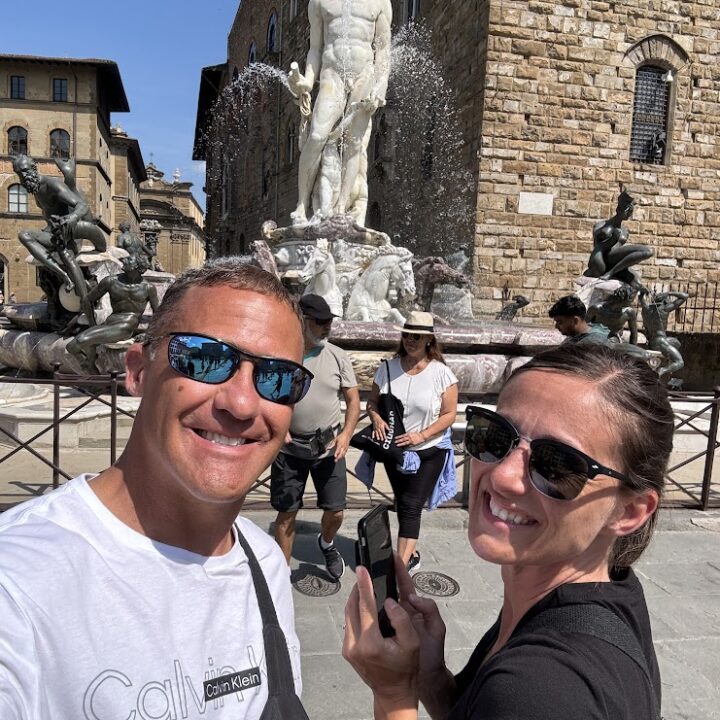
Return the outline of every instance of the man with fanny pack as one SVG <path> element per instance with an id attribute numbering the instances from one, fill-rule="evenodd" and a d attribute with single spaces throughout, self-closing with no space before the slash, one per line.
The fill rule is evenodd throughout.
<path id="1" fill-rule="evenodd" d="M 288 438 L 271 467 L 271 504 L 278 512 L 275 525 L 275 537 L 289 564 L 294 542 L 296 514 L 301 507 L 307 478 L 311 474 L 317 493 L 317 505 L 323 510 L 318 545 L 323 554 L 327 571 L 335 581 L 344 574 L 345 564 L 341 554 L 334 546 L 334 538 L 342 524 L 346 498 L 347 484 L 345 456 L 360 413 L 359 391 L 350 358 L 343 350 L 327 341 L 334 316 L 326 301 L 320 295 L 306 294 L 298 301 L 304 320 L 305 346 L 303 364 L 314 376 L 311 388 L 303 399 L 295 405 Z M 341 397 L 346 401 L 344 424 L 341 430 Z"/>

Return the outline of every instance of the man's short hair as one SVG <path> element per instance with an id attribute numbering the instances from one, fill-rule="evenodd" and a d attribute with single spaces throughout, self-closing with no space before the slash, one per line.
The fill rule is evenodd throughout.
<path id="1" fill-rule="evenodd" d="M 149 338 L 156 338 L 176 328 L 171 327 L 178 308 L 187 291 L 193 287 L 207 287 L 228 286 L 238 290 L 250 291 L 275 298 L 292 310 L 302 325 L 302 319 L 294 299 L 276 276 L 256 266 L 250 265 L 237 256 L 226 256 L 211 260 L 201 267 L 186 269 L 168 288 L 157 311 L 153 315 L 149 324 L 147 334 Z M 219 307 L 216 312 L 223 313 L 224 309 Z"/>
<path id="2" fill-rule="evenodd" d="M 549 317 L 554 318 L 557 316 L 571 317 L 575 316 L 584 321 L 587 312 L 586 307 L 582 301 L 576 295 L 568 295 L 560 298 L 549 310 Z"/>

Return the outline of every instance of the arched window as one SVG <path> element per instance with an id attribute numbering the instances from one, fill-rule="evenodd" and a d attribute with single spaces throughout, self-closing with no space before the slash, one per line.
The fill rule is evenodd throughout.
<path id="1" fill-rule="evenodd" d="M 255 42 L 252 42 L 249 49 L 248 56 L 248 64 L 251 64 L 256 62 L 256 46 Z"/>
<path id="2" fill-rule="evenodd" d="M 28 154 L 28 133 L 23 127 L 17 126 L 13 126 L 8 131 L 8 151 L 10 155 L 24 154 Z"/>
<path id="3" fill-rule="evenodd" d="M 277 53 L 279 49 L 277 41 L 277 14 L 273 11 L 268 22 L 266 42 L 267 42 L 267 53 Z"/>
<path id="4" fill-rule="evenodd" d="M 13 213 L 28 213 L 28 193 L 24 186 L 20 184 L 14 184 L 8 187 L 8 212 Z"/>
<path id="5" fill-rule="evenodd" d="M 288 164 L 292 165 L 295 159 L 295 155 L 297 138 L 296 131 L 294 123 L 291 123 L 288 128 L 287 139 L 287 160 Z"/>
<path id="6" fill-rule="evenodd" d="M 293 19 L 297 16 L 298 12 L 298 0 L 290 0 L 290 17 L 291 21 Z"/>
<path id="7" fill-rule="evenodd" d="M 684 49 L 670 37 L 660 34 L 655 34 L 646 37 L 637 42 L 626 51 L 623 62 L 635 69 L 635 84 L 629 157 L 631 161 L 655 164 L 669 164 L 671 157 L 671 144 L 673 132 L 676 81 L 685 66 L 689 64 L 690 58 Z"/>
<path id="8" fill-rule="evenodd" d="M 655 164 L 665 164 L 668 129 L 672 72 L 655 65 L 642 65 L 636 72 L 630 155 L 630 161 Z"/>
<path id="9" fill-rule="evenodd" d="M 70 155 L 70 135 L 65 130 L 59 129 L 55 129 L 50 134 L 50 156 L 54 158 L 69 159 Z"/>
<path id="10" fill-rule="evenodd" d="M 232 77 L 233 82 L 238 79 L 239 73 L 238 69 L 236 66 L 233 70 Z"/>

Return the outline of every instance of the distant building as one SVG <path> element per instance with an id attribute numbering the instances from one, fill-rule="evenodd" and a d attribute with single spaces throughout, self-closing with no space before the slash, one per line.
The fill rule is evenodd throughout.
<path id="1" fill-rule="evenodd" d="M 592 225 L 613 215 L 621 184 L 638 200 L 628 242 L 653 246 L 656 255 L 638 268 L 645 284 L 689 285 L 701 294 L 703 285 L 720 281 L 720 81 L 717 59 L 720 48 L 720 16 L 714 3 L 700 0 L 677 4 L 648 0 L 527 2 L 523 0 L 465 1 L 393 0 L 395 30 L 411 19 L 423 22 L 432 32 L 433 50 L 445 79 L 454 91 L 463 141 L 462 154 L 476 200 L 465 244 L 472 261 L 476 290 L 476 310 L 492 316 L 501 308 L 504 287 L 531 300 L 525 315 L 543 318 L 554 299 L 575 289 L 573 279 L 583 273 L 592 245 Z M 242 0 L 229 33 L 226 62 L 202 69 L 194 157 L 207 160 L 207 234 L 212 252 L 244 252 L 266 218 L 285 225 L 297 199 L 297 110 L 286 90 L 275 85 L 258 97 L 246 125 L 244 151 L 233 157 L 223 137 L 207 139 L 213 102 L 250 62 L 261 61 L 287 69 L 294 59 L 304 66 L 308 43 L 307 0 L 277 4 L 269 0 Z M 388 231 L 388 204 L 400 195 L 418 192 L 397 176 L 398 159 L 392 148 L 393 113 L 391 105 L 377 116 L 369 150 L 369 224 Z M 388 135 L 381 126 L 384 117 L 391 129 Z"/>
<path id="2" fill-rule="evenodd" d="M 61 175 L 52 159 L 75 157 L 78 184 L 89 202 L 101 228 L 109 235 L 109 243 L 113 243 L 118 224 L 126 219 L 137 227 L 140 217 L 138 186 L 145 178 L 144 163 L 137 141 L 111 129 L 111 113 L 130 111 L 117 63 L 107 60 L 57 58 L 0 54 L 0 254 L 5 296 L 15 291 L 18 301 L 36 300 L 42 295 L 36 284 L 36 269 L 25 261 L 29 254 L 17 239 L 20 229 L 41 229 L 45 222 L 31 195 L 27 194 L 12 169 L 12 156 L 21 153 L 30 155 L 36 160 L 40 174 Z"/>
<path id="3" fill-rule="evenodd" d="M 191 192 L 192 183 L 180 181 L 178 170 L 170 183 L 164 180 L 164 174 L 151 163 L 146 168 L 147 180 L 141 184 L 139 193 L 141 219 L 139 227 L 146 241 L 157 242 L 157 259 L 164 270 L 177 275 L 188 267 L 200 267 L 205 261 L 204 219 L 202 209 Z"/>

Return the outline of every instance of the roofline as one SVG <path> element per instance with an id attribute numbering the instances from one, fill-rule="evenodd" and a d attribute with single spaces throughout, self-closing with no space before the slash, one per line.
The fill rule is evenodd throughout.
<path id="1" fill-rule="evenodd" d="M 143 182 L 148 179 L 145 165 L 140 147 L 139 141 L 135 138 L 119 135 L 112 135 L 110 140 L 111 144 L 125 144 L 127 147 L 127 152 L 129 160 L 133 165 L 137 175 L 139 182 Z"/>
<path id="2" fill-rule="evenodd" d="M 26 62 L 39 64 L 44 63 L 48 64 L 90 66 L 95 67 L 100 75 L 105 76 L 98 79 L 105 81 L 109 87 L 110 91 L 108 95 L 108 111 L 113 112 L 129 112 L 130 108 L 123 84 L 119 68 L 116 62 L 111 60 L 95 58 L 72 58 L 37 56 L 33 55 L 7 54 L 0 53 L 0 61 Z"/>
<path id="3" fill-rule="evenodd" d="M 218 83 L 228 66 L 228 62 L 202 68 L 198 96 L 197 110 L 194 139 L 192 160 L 206 160 L 206 155 L 205 139 L 204 134 L 208 127 L 211 120 L 211 111 L 222 89 Z"/>

